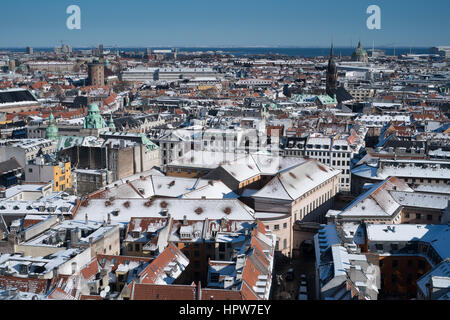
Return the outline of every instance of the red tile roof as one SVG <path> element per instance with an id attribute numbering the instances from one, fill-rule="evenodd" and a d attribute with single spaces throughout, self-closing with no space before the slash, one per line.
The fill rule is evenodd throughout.
<path id="1" fill-rule="evenodd" d="M 87 295 L 82 295 L 80 298 L 80 300 L 104 300 L 103 298 L 99 296 Z"/>
<path id="2" fill-rule="evenodd" d="M 145 217 L 141 218 L 131 218 L 128 227 L 128 232 L 129 232 L 135 229 L 137 223 L 139 223 L 139 226 L 141 230 L 141 232 L 147 232 L 148 228 L 149 228 L 150 224 L 166 222 L 168 218 L 154 218 Z"/>
<path id="3" fill-rule="evenodd" d="M 138 284 L 134 283 L 130 286 L 131 290 L 130 300 L 188 300 L 196 300 L 196 291 L 197 289 L 195 285 L 188 286 L 186 285 L 166 285 L 144 284 Z"/>
<path id="4" fill-rule="evenodd" d="M 155 260 L 140 273 L 141 279 L 141 283 L 146 284 L 153 284 L 157 280 L 160 275 L 165 274 L 164 269 L 172 262 L 176 261 L 179 256 L 181 256 L 188 260 L 180 250 L 176 246 L 171 243 Z"/>
<path id="5" fill-rule="evenodd" d="M 80 271 L 85 280 L 89 281 L 93 279 L 100 270 L 98 261 L 96 260 L 98 259 L 93 259 L 90 263 L 83 268 Z"/>
<path id="6" fill-rule="evenodd" d="M 107 263 L 111 263 L 113 259 L 115 259 L 114 264 L 111 269 L 112 273 L 113 272 L 117 269 L 120 264 L 126 264 L 126 261 L 135 262 L 149 263 L 154 259 L 152 258 L 138 257 L 126 256 L 106 255 L 98 254 L 97 256 L 97 260 L 100 266 L 100 267 L 104 268 Z M 105 263 L 102 262 L 105 261 Z"/>
<path id="7" fill-rule="evenodd" d="M 243 300 L 242 292 L 233 290 L 207 289 L 201 289 L 201 296 L 199 300 L 217 300 L 221 301 L 232 300 Z"/>
<path id="8" fill-rule="evenodd" d="M 11 289 L 15 288 L 22 292 L 25 292 L 37 294 L 45 294 L 47 287 L 47 279 L 37 279 L 21 278 L 5 276 L 0 276 L 0 289 L 4 290 Z"/>
<path id="9" fill-rule="evenodd" d="M 49 299 L 58 300 L 76 300 L 76 298 L 67 293 L 62 289 L 58 287 L 56 287 L 48 297 Z"/>

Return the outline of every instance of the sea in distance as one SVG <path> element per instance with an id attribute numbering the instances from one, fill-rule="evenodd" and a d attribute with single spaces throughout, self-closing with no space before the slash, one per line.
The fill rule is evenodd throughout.
<path id="1" fill-rule="evenodd" d="M 196 48 L 192 47 L 178 47 L 177 49 L 179 54 L 198 52 L 215 52 L 225 54 L 230 54 L 236 56 L 247 56 L 270 55 L 268 54 L 295 57 L 311 57 L 328 56 L 330 53 L 330 48 L 303 48 L 291 47 L 287 48 L 277 47 L 249 47 L 251 48 L 237 47 L 228 48 L 222 47 L 212 48 L 200 47 Z M 419 47 L 409 48 L 404 47 L 394 48 L 385 48 L 381 47 L 375 49 L 383 51 L 388 56 L 398 55 L 413 54 L 430 54 L 430 48 Z M 343 47 L 341 48 L 337 47 L 333 50 L 336 56 L 351 56 L 355 49 L 356 48 Z M 109 50 L 114 52 L 117 50 L 127 52 L 145 52 L 145 48 L 122 48 L 118 47 L 112 48 L 105 47 L 105 50 Z M 25 48 L 2 48 L 0 51 L 21 52 L 25 52 Z M 41 51 L 48 52 L 53 51 L 55 48 L 34 48 L 35 52 Z M 91 48 L 73 48 L 73 51 L 87 50 L 91 50 Z M 152 50 L 159 49 L 173 49 L 171 48 L 165 48 L 151 47 Z M 366 48 L 368 51 L 372 48 Z"/>

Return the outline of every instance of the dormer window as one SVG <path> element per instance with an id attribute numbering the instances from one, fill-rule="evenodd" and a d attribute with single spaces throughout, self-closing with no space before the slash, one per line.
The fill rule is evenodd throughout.
<path id="1" fill-rule="evenodd" d="M 134 231 L 132 232 L 132 236 L 135 240 L 136 239 L 140 238 L 141 234 L 142 233 L 138 231 Z"/>

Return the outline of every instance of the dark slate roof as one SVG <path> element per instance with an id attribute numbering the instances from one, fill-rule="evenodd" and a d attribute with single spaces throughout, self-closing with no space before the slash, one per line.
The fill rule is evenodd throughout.
<path id="1" fill-rule="evenodd" d="M 10 91 L 6 91 L 0 92 L 0 104 L 5 103 L 28 102 L 26 101 L 33 102 L 37 102 L 37 101 L 33 95 L 27 90 L 12 90 Z"/>
<path id="2" fill-rule="evenodd" d="M 0 125 L 0 129 L 6 129 L 21 128 L 26 126 L 27 125 L 25 121 L 19 121 L 12 123 L 8 123 Z"/>
<path id="3" fill-rule="evenodd" d="M 330 89 L 330 92 L 333 98 L 333 95 L 337 95 L 336 96 L 338 103 L 341 103 L 345 101 L 353 100 L 354 98 L 345 88 L 341 86 L 336 89 Z"/>
<path id="4" fill-rule="evenodd" d="M 137 127 L 141 125 L 141 121 L 138 120 L 133 117 L 129 116 L 131 117 L 124 117 L 116 119 L 114 119 L 115 126 L 118 128 L 125 127 L 128 125 L 129 127 L 134 128 L 132 127 Z"/>
<path id="5" fill-rule="evenodd" d="M 2 162 L 0 162 L 0 174 L 4 174 L 12 170 L 22 168 L 21 166 L 15 158 L 12 158 L 12 159 Z"/>

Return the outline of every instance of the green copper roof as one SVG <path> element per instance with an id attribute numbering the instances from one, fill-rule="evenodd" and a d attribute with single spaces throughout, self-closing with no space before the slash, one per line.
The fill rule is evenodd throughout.
<path id="1" fill-rule="evenodd" d="M 55 119 L 52 113 L 50 113 L 49 121 L 49 125 L 46 130 L 46 138 L 50 140 L 56 141 L 58 140 L 58 136 L 59 130 L 55 123 Z"/>
<path id="2" fill-rule="evenodd" d="M 142 141 L 143 144 L 146 145 L 147 149 L 148 150 L 150 151 L 159 149 L 159 146 L 154 143 L 149 139 L 148 138 L 145 134 L 140 134 Z"/>
<path id="3" fill-rule="evenodd" d="M 116 129 L 116 128 L 113 118 L 112 113 L 110 116 L 109 124 L 109 128 L 112 129 Z"/>
<path id="4" fill-rule="evenodd" d="M 100 112 L 100 110 L 97 104 L 93 103 L 91 104 L 90 104 L 88 108 L 88 112 Z"/>
<path id="5" fill-rule="evenodd" d="M 84 128 L 87 129 L 102 129 L 107 127 L 107 125 L 104 119 L 100 114 L 100 110 L 97 104 L 93 103 L 88 108 L 88 113 L 84 121 Z"/>

